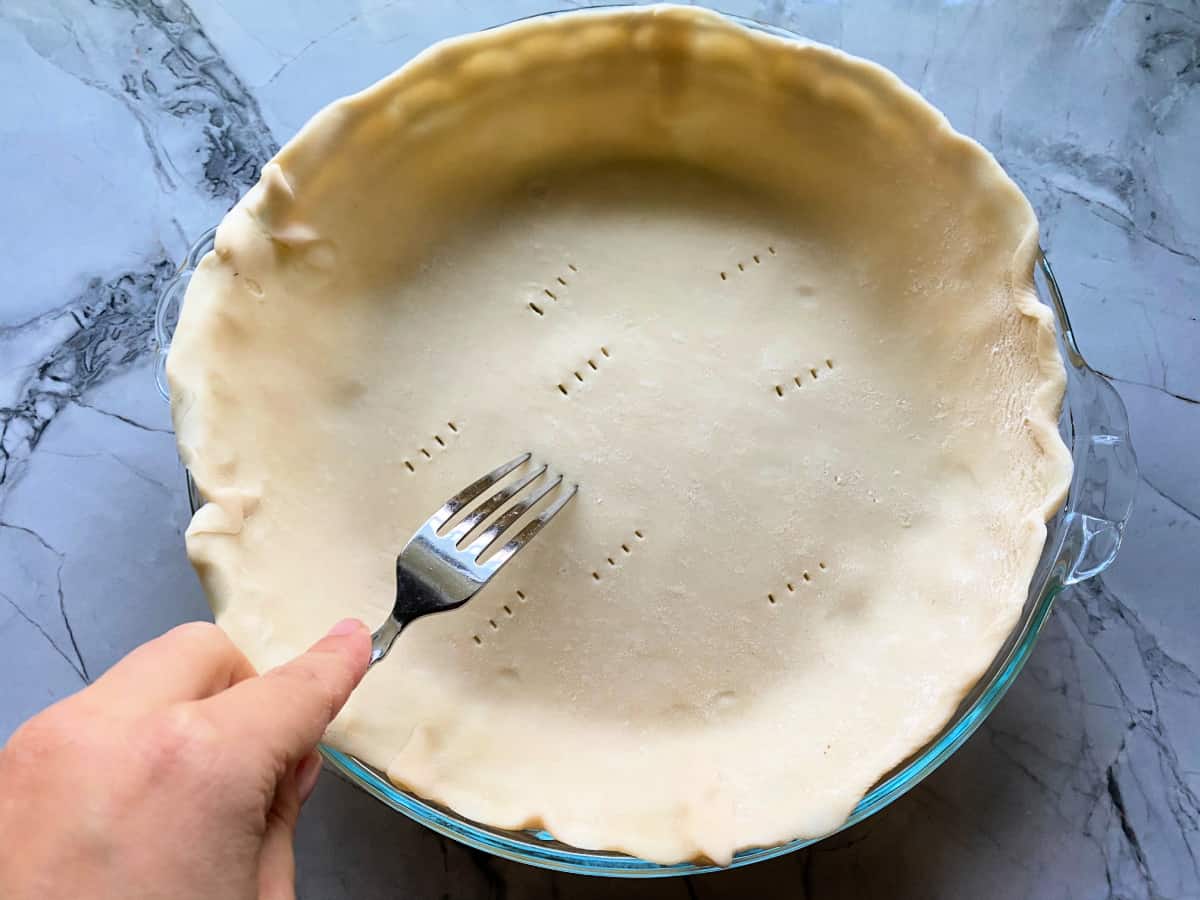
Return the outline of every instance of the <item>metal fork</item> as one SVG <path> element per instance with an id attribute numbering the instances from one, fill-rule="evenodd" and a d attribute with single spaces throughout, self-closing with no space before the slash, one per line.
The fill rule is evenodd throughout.
<path id="1" fill-rule="evenodd" d="M 372 634 L 371 665 L 384 658 L 403 629 L 423 615 L 456 609 L 466 603 L 576 495 L 579 486 L 575 483 L 485 561 L 486 552 L 534 506 L 564 482 L 561 474 L 510 506 L 493 523 L 465 548 L 460 547 L 469 535 L 509 501 L 517 497 L 548 470 L 546 464 L 489 496 L 442 537 L 439 533 L 455 515 L 532 457 L 528 451 L 488 473 L 449 499 L 411 538 L 396 560 L 397 595 L 389 619 Z"/>

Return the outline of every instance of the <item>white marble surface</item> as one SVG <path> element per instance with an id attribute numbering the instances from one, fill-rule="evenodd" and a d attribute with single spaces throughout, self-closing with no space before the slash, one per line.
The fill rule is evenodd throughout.
<path id="1" fill-rule="evenodd" d="M 812 850 L 732 873 L 619 887 L 631 897 L 1200 898 L 1200 235 L 1200 0 L 908 0 L 899 4 L 857 0 L 729 0 L 726 9 L 784 25 L 889 65 L 995 153 L 1033 199 L 1085 354 L 1115 381 L 1130 410 L 1144 478 L 1122 556 L 1110 573 L 1063 596 L 1028 666 L 992 717 L 956 756 L 915 791 L 882 814 Z M 95 0 L 4 0 L 0 5 L 0 236 L 6 278 L 0 320 L 0 740 L 33 712 L 76 689 L 138 643 L 207 609 L 181 548 L 186 509 L 167 411 L 152 382 L 150 338 L 154 294 L 190 241 L 237 199 L 275 148 L 324 103 L 384 75 L 436 38 L 537 11 L 549 0 L 425 3 L 414 0 Z M 440 839 L 327 775 L 306 812 L 298 839 L 301 897 L 539 898 L 609 896 L 618 886 L 506 864 Z"/>

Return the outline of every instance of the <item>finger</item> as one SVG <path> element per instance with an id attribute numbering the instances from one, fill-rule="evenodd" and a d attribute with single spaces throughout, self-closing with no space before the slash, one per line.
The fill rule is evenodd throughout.
<path id="1" fill-rule="evenodd" d="M 314 790 L 322 770 L 322 758 L 319 752 L 314 750 L 301 760 L 296 769 L 296 776 L 299 799 L 301 805 L 305 804 Z"/>
<path id="2" fill-rule="evenodd" d="M 295 873 L 294 850 L 295 831 L 302 802 L 299 787 L 300 773 L 298 768 L 289 772 L 278 785 L 273 803 L 267 817 L 267 826 L 259 859 L 258 900 L 295 900 Z"/>
<path id="3" fill-rule="evenodd" d="M 347 620 L 338 624 L 321 640 L 299 657 L 256 678 L 244 681 L 203 703 L 215 725 L 225 733 L 245 740 L 249 746 L 265 749 L 276 763 L 291 767 L 312 750 L 366 672 L 371 650 L 371 639 L 365 625 L 357 620 Z"/>
<path id="4" fill-rule="evenodd" d="M 117 705 L 127 708 L 132 705 L 148 710 L 171 703 L 204 699 L 256 675 L 254 667 L 218 626 L 203 622 L 193 622 L 175 627 L 160 637 L 140 646 L 117 663 L 95 682 L 90 691 L 92 698 L 109 706 Z"/>

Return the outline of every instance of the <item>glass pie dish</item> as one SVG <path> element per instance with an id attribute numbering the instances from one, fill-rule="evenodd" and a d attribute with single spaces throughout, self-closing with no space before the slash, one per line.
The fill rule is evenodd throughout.
<path id="1" fill-rule="evenodd" d="M 940 733 L 917 753 L 884 776 L 860 802 L 838 831 L 867 818 L 916 785 L 954 752 L 994 708 L 1027 659 L 1059 591 L 1100 572 L 1114 560 L 1131 507 L 1137 472 L 1124 407 L 1110 384 L 1087 365 L 1076 346 L 1062 298 L 1045 255 L 1040 254 L 1034 271 L 1038 295 L 1056 316 L 1060 349 L 1067 368 L 1068 384 L 1060 422 L 1062 437 L 1073 454 L 1074 470 L 1066 504 L 1047 525 L 1047 539 L 1018 624 L 992 662 Z M 392 785 L 382 772 L 340 751 L 322 747 L 326 759 L 341 775 L 392 807 L 448 837 L 506 858 L 571 873 L 633 877 L 695 874 L 716 868 L 700 864 L 660 865 L 619 853 L 580 850 L 559 842 L 546 832 L 503 830 L 472 822 L 445 808 Z M 188 281 L 203 256 L 212 249 L 215 230 L 206 233 L 191 249 L 176 276 L 165 286 L 156 311 L 156 336 L 159 354 L 156 376 L 165 397 L 164 364 Z M 735 867 L 771 858 L 816 842 L 814 838 L 740 852 L 731 862 Z M 797 41 L 802 39 L 775 28 L 739 19 L 739 23 Z M 189 498 L 194 510 L 202 501 L 188 477 Z"/>

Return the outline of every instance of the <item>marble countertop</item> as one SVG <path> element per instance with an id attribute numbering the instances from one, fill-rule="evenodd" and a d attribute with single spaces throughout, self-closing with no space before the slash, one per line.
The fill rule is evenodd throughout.
<path id="1" fill-rule="evenodd" d="M 1034 202 L 1084 353 L 1114 381 L 1129 409 L 1143 477 L 1122 555 L 1110 572 L 1063 595 L 1026 669 L 1001 705 L 968 743 L 920 787 L 881 814 L 807 851 L 730 873 L 620 886 L 628 897 L 1200 898 L 1200 324 L 1200 0 L 912 0 L 901 5 L 850 0 L 727 0 L 726 10 L 777 23 L 888 65 L 996 154 Z M 319 107 L 384 75 L 435 39 L 538 11 L 548 0 L 283 2 L 279 0 L 4 0 L 0 8 L 0 234 L 7 286 L 0 307 L 0 741 L 33 712 L 77 689 L 139 643 L 184 620 L 207 617 L 205 601 L 182 550 L 187 510 L 168 412 L 152 381 L 151 329 L 155 294 L 195 236 L 215 222 L 255 179 L 262 164 Z M 616 885 L 508 864 L 441 839 L 326 775 L 304 815 L 298 840 L 300 895 L 305 898 L 539 898 L 608 896 Z"/>

